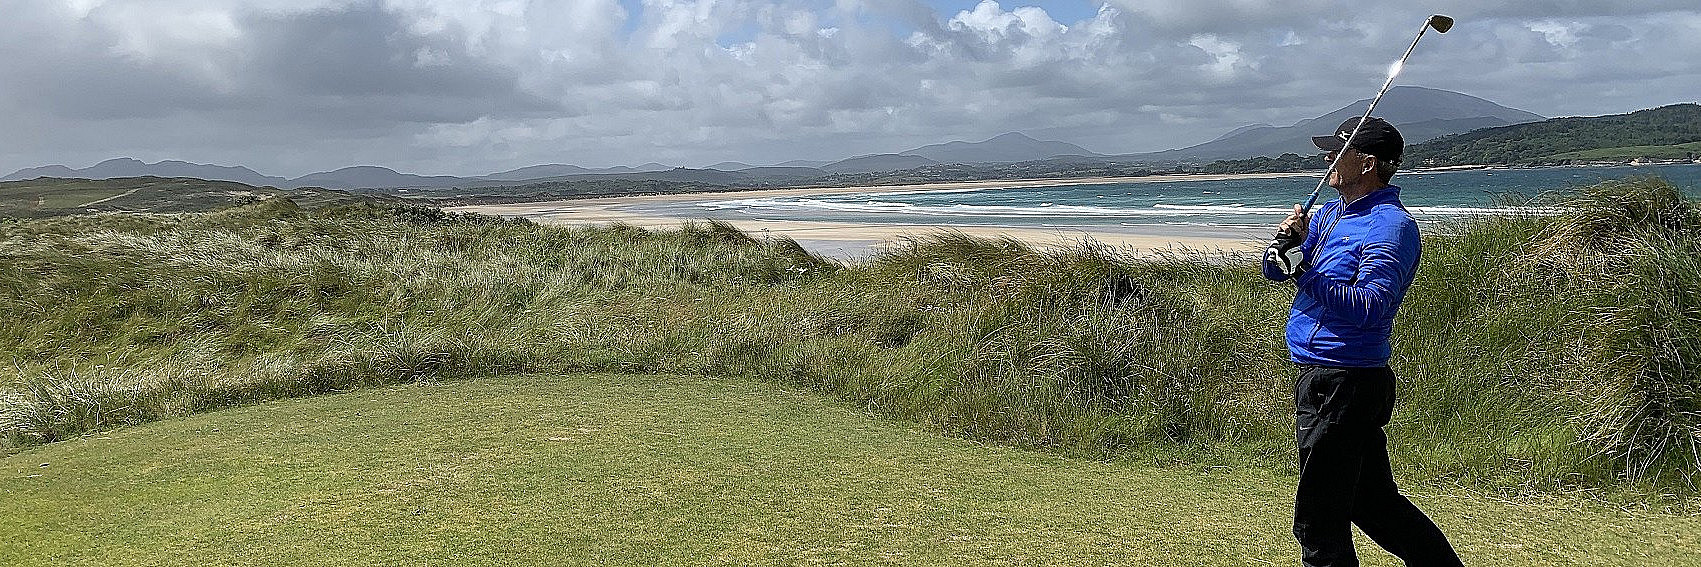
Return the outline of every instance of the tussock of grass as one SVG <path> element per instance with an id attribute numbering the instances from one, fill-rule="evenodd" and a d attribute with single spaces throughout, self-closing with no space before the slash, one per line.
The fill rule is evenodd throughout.
<path id="1" fill-rule="evenodd" d="M 1673 474 L 1691 488 L 1697 484 L 1696 472 L 1701 470 L 1701 317 L 1701 207 L 1685 199 L 1674 187 L 1657 179 L 1645 178 L 1604 183 L 1584 190 L 1536 240 L 1533 257 L 1540 269 L 1523 274 L 1527 280 L 1564 279 L 1547 285 L 1578 296 L 1588 306 L 1579 325 L 1599 341 L 1610 372 L 1597 391 L 1613 401 L 1596 405 L 1579 417 L 1588 425 L 1584 436 L 1604 454 L 1618 460 L 1632 476 Z"/>
<path id="2" fill-rule="evenodd" d="M 693 223 L 676 230 L 548 227 L 413 207 L 345 205 L 311 210 L 274 200 L 211 214 L 65 216 L 0 225 L 0 351 L 8 354 L 0 432 L 12 448 L 212 408 L 382 384 L 496 373 L 602 370 L 755 376 L 830 392 L 886 415 L 925 422 L 973 438 L 1086 456 L 1287 467 L 1291 460 L 1291 381 L 1281 331 L 1293 288 L 1263 281 L 1253 265 L 1190 253 L 1132 257 L 1088 243 L 1068 250 L 1034 250 L 1019 242 L 945 233 L 915 240 L 848 268 L 812 255 L 790 240 L 757 239 L 721 223 Z M 1595 187 L 1562 206 L 1562 215 L 1487 218 L 1431 234 L 1418 282 L 1403 307 L 1395 338 L 1403 405 L 1392 427 L 1397 460 L 1420 477 L 1523 490 L 1612 488 L 1688 497 L 1696 494 L 1701 432 L 1695 361 L 1701 353 L 1701 265 L 1695 208 L 1659 180 L 1632 180 Z"/>
<path id="3" fill-rule="evenodd" d="M 1406 410 L 1432 439 L 1414 438 L 1415 466 L 1433 467 L 1435 474 L 1478 478 L 1524 467 L 1525 483 L 1546 487 L 1630 479 L 1664 490 L 1694 494 L 1701 469 L 1701 382 L 1694 364 L 1701 352 L 1701 272 L 1695 268 L 1701 257 L 1701 215 L 1673 186 L 1655 178 L 1607 182 L 1555 200 L 1559 214 L 1548 217 L 1503 217 L 1474 221 L 1426 244 L 1425 264 L 1399 320 L 1397 367 L 1406 368 L 1414 383 Z"/>

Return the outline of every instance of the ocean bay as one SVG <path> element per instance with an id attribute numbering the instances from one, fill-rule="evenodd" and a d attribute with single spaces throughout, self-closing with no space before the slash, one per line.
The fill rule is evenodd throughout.
<path id="1" fill-rule="evenodd" d="M 1273 225 L 1318 184 L 1315 175 L 1198 180 L 1174 179 L 1075 185 L 958 188 L 876 192 L 848 190 L 842 193 L 725 198 L 633 204 L 628 210 L 650 216 L 732 221 L 763 220 L 986 227 L 1101 229 L 1121 227 L 1157 228 L 1165 225 L 1236 232 Z M 1505 201 L 1572 190 L 1608 180 L 1651 175 L 1662 177 L 1691 195 L 1701 195 L 1701 164 L 1604 167 L 1497 168 L 1409 172 L 1396 175 L 1394 183 L 1402 188 L 1402 200 L 1420 221 L 1428 223 L 1505 211 Z M 1324 188 L 1324 200 L 1332 196 L 1332 190 Z"/>

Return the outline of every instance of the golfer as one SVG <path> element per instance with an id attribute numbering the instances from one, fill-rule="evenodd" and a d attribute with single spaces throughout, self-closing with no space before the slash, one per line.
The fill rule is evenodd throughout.
<path id="1" fill-rule="evenodd" d="M 1286 340 L 1299 372 L 1295 393 L 1297 442 L 1300 474 L 1295 503 L 1294 534 L 1300 544 L 1304 566 L 1355 567 L 1360 564 L 1354 550 L 1350 525 L 1355 524 L 1376 543 L 1413 567 L 1463 565 L 1439 527 L 1399 492 L 1392 477 L 1384 427 L 1390 420 L 1395 398 L 1395 377 L 1388 365 L 1391 349 L 1389 340 L 1395 314 L 1414 277 L 1420 254 L 1419 229 L 1399 199 L 1399 187 L 1388 184 L 1403 154 L 1403 138 L 1393 126 L 1380 118 L 1369 118 L 1353 137 L 1358 117 L 1342 123 L 1334 135 L 1312 138 L 1318 147 L 1340 158 L 1326 180 L 1341 196 L 1324 204 L 1312 219 L 1300 206 L 1280 225 L 1263 263 L 1264 276 L 1275 281 L 1293 281 L 1298 291 L 1286 327 Z"/>

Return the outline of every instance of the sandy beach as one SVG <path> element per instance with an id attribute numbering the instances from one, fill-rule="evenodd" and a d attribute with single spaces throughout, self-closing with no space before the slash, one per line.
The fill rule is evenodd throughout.
<path id="1" fill-rule="evenodd" d="M 1091 241 L 1137 253 L 1182 249 L 1249 253 L 1263 246 L 1267 231 L 1161 225 L 1112 226 L 1073 228 L 1038 228 L 1029 226 L 857 223 L 841 222 L 741 219 L 725 221 L 755 236 L 790 237 L 814 252 L 841 259 L 865 257 L 882 247 L 896 244 L 910 238 L 949 231 L 984 237 L 1011 237 L 1039 247 L 1070 246 Z M 542 224 L 591 225 L 620 222 L 646 228 L 675 228 L 694 218 L 656 215 L 632 210 L 646 204 L 706 202 L 723 200 L 853 193 L 874 193 L 1034 187 L 1114 183 L 1146 183 L 1183 180 L 1196 181 L 1307 176 L 1312 173 L 1277 173 L 1269 174 L 1169 175 L 1135 177 L 981 181 L 900 185 L 797 188 L 679 194 L 609 197 L 538 202 L 454 206 L 445 210 L 531 219 Z"/>

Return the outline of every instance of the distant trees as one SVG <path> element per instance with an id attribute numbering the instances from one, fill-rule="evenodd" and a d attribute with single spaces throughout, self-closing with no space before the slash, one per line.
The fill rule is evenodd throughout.
<path id="1" fill-rule="evenodd" d="M 1219 160 L 1200 167 L 1199 171 L 1203 173 L 1262 173 L 1300 171 L 1325 168 L 1327 164 L 1319 154 L 1304 156 L 1293 153 L 1285 153 L 1278 157 L 1260 157 L 1236 160 Z"/>

